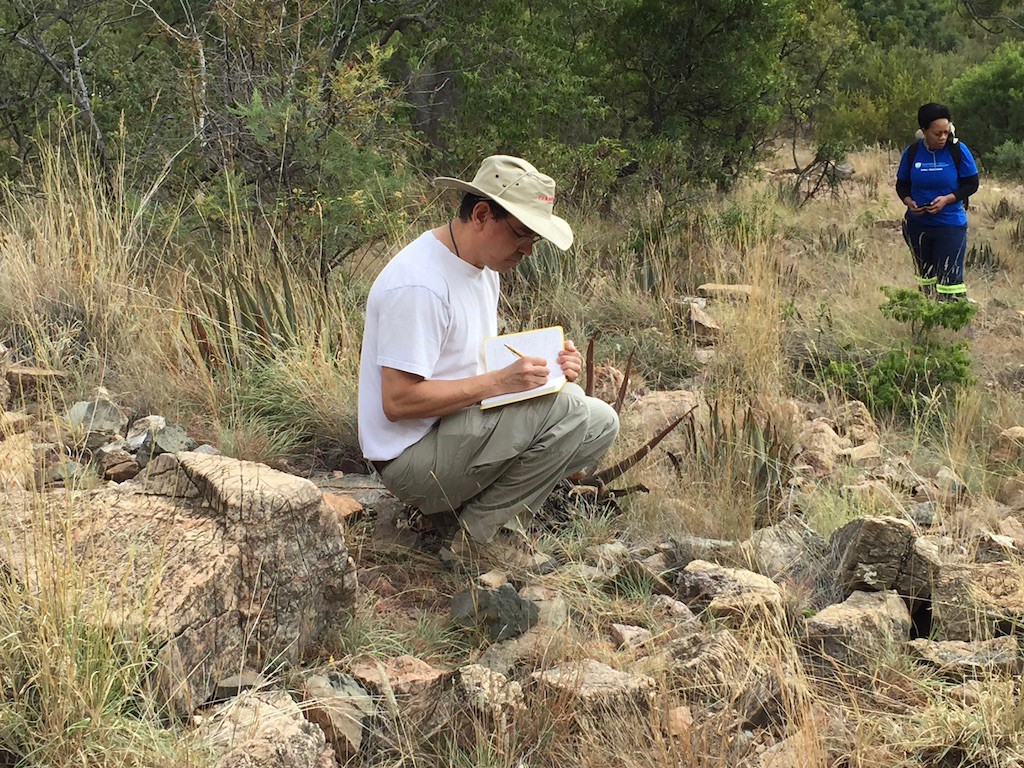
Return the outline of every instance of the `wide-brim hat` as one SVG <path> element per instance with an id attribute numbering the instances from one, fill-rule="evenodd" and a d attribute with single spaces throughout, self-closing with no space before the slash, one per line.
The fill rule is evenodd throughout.
<path id="1" fill-rule="evenodd" d="M 571 227 L 565 220 L 553 214 L 553 207 L 555 200 L 555 181 L 550 177 L 541 173 L 531 164 L 523 159 L 504 155 L 493 155 L 484 160 L 472 182 L 466 182 L 452 177 L 438 177 L 433 180 L 435 186 L 454 188 L 494 200 L 529 229 L 564 251 L 573 245 L 574 236 Z"/>

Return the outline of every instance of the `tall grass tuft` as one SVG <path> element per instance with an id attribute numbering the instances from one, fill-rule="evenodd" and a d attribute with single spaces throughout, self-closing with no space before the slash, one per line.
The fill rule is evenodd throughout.
<path id="1" fill-rule="evenodd" d="M 145 202 L 130 200 L 116 183 L 106 183 L 75 135 L 69 135 L 66 142 L 42 145 L 38 165 L 26 171 L 26 183 L 0 189 L 0 228 L 3 232 L 3 268 L 0 272 L 0 320 L 17 360 L 29 359 L 46 366 L 67 369 L 75 375 L 80 388 L 104 383 L 114 392 L 128 387 L 159 392 L 160 367 L 153 364 L 165 357 L 167 340 L 174 337 L 177 317 L 153 276 L 166 244 L 147 228 Z"/>
<path id="2" fill-rule="evenodd" d="M 142 630 L 122 624 L 103 595 L 119 592 L 117 583 L 100 590 L 86 563 L 78 561 L 68 545 L 66 533 L 70 522 L 51 507 L 45 517 L 38 509 L 31 512 L 28 530 L 7 529 L 0 540 L 5 556 L 12 551 L 28 553 L 9 570 L 0 566 L 0 761 L 16 765 L 63 766 L 168 766 L 202 765 L 180 741 L 180 734 L 164 726 L 162 715 L 146 692 L 154 663 L 153 650 Z M 27 509 L 41 507 L 38 496 L 24 494 L 7 500 L 7 515 L 21 503 Z"/>

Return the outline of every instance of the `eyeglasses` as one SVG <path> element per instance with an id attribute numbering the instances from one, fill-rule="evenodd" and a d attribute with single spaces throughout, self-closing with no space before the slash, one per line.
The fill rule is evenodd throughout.
<path id="1" fill-rule="evenodd" d="M 531 246 L 543 239 L 541 236 L 531 232 L 528 229 L 526 233 L 517 231 L 512 225 L 508 218 L 503 219 L 518 240 L 528 240 Z"/>

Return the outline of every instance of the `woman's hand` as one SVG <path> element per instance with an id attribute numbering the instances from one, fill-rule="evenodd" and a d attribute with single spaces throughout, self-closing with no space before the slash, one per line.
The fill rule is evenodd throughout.
<path id="1" fill-rule="evenodd" d="M 569 382 L 575 382 L 578 378 L 582 369 L 582 356 L 571 340 L 566 340 L 564 344 L 563 350 L 559 352 L 557 360 L 566 378 Z"/>
<path id="2" fill-rule="evenodd" d="M 956 201 L 955 195 L 951 194 L 937 196 L 929 203 L 921 207 L 921 210 L 930 214 L 938 214 L 947 205 Z"/>
<path id="3" fill-rule="evenodd" d="M 924 206 L 920 206 L 916 203 L 912 197 L 908 196 L 903 201 L 907 207 L 911 212 L 915 214 L 919 214 L 925 212 Z"/>

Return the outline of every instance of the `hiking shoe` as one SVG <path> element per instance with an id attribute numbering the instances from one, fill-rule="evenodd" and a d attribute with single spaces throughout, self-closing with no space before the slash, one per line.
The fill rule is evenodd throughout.
<path id="1" fill-rule="evenodd" d="M 446 534 L 448 538 L 459 529 L 458 516 L 454 513 L 449 511 L 432 514 L 427 514 L 414 507 L 408 509 L 408 519 L 407 524 L 410 530 L 421 534 L 432 533 Z"/>
<path id="2" fill-rule="evenodd" d="M 938 301 L 943 302 L 966 302 L 972 304 L 978 304 L 976 300 L 969 298 L 966 292 L 960 292 L 962 293 L 948 294 L 938 294 Z"/>
<path id="3" fill-rule="evenodd" d="M 548 573 L 556 569 L 558 565 L 557 561 L 549 555 L 538 550 L 526 536 L 503 528 L 490 542 L 482 543 L 473 539 L 463 529 L 456 533 L 447 546 L 440 550 L 440 558 L 445 565 L 454 569 L 481 574 L 494 570 L 533 573 Z"/>
<path id="4" fill-rule="evenodd" d="M 937 296 L 936 288 L 934 284 L 930 284 L 928 285 L 919 285 L 919 289 L 924 295 L 928 299 L 935 300 Z"/>

